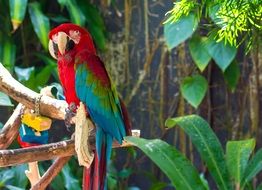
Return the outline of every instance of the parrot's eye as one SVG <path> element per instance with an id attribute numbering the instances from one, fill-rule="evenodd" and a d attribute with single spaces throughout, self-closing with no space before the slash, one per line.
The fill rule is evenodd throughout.
<path id="1" fill-rule="evenodd" d="M 75 42 L 71 39 L 69 39 L 66 45 L 66 51 L 69 51 L 73 49 L 75 45 Z"/>

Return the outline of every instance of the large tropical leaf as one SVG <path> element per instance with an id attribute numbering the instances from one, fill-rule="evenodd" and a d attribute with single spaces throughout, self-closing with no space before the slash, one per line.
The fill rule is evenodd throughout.
<path id="1" fill-rule="evenodd" d="M 254 156 L 248 164 L 245 171 L 242 179 L 241 184 L 242 187 L 254 177 L 262 170 L 262 149 L 259 149 L 259 150 Z"/>
<path id="2" fill-rule="evenodd" d="M 243 176 L 243 174 L 247 165 L 250 155 L 252 152 L 255 146 L 255 140 L 253 139 L 248 139 L 250 140 L 234 141 L 228 141 L 226 147 L 226 157 L 227 165 L 229 172 L 236 182 L 240 184 L 240 182 Z"/>
<path id="3" fill-rule="evenodd" d="M 188 135 L 200 154 L 201 158 L 205 161 L 210 172 L 217 184 L 218 188 L 222 190 L 227 190 L 232 188 L 230 183 L 229 176 L 226 166 L 225 156 L 221 145 L 217 137 L 208 124 L 205 120 L 200 117 L 196 115 L 189 115 L 189 116 L 173 118 L 166 120 L 166 126 L 170 128 L 176 126 L 174 125 L 179 125 L 186 133 Z"/>
<path id="4" fill-rule="evenodd" d="M 11 20 L 13 27 L 13 31 L 15 31 L 19 26 L 22 22 L 25 16 L 26 8 L 27 8 L 27 4 L 28 0 L 9 0 L 9 4 Z"/>
<path id="5" fill-rule="evenodd" d="M 31 20 L 34 30 L 38 37 L 41 43 L 45 49 L 48 49 L 48 34 L 50 30 L 50 23 L 48 17 L 45 16 L 42 11 L 41 8 L 40 4 L 38 2 L 34 2 L 29 4 L 29 12 Z"/>
<path id="6" fill-rule="evenodd" d="M 147 140 L 142 138 L 132 137 L 125 137 L 125 141 L 126 140 L 139 148 L 166 174 L 171 181 L 175 188 L 179 190 L 186 190 L 184 189 L 190 190 L 205 189 L 200 179 L 198 172 L 188 159 L 173 147 L 165 142 L 161 140 L 157 139 L 153 140 Z"/>

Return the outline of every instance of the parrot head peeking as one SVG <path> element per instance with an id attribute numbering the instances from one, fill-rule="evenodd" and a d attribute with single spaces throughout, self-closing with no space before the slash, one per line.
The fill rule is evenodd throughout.
<path id="1" fill-rule="evenodd" d="M 86 49 L 91 52 L 89 53 L 96 54 L 96 52 L 94 44 L 91 36 L 88 31 L 81 27 L 77 25 L 70 23 L 64 23 L 66 24 L 62 24 L 50 31 L 49 36 L 49 51 L 52 57 L 56 59 L 67 54 L 73 55 L 77 53 L 79 51 L 77 50 Z"/>

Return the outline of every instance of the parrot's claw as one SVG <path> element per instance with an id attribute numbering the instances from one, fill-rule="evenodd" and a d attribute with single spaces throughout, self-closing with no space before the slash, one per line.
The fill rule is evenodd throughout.
<path id="1" fill-rule="evenodd" d="M 76 104 L 72 102 L 68 107 L 67 109 L 66 107 L 65 114 L 65 124 L 67 128 L 68 131 L 71 132 L 70 128 L 71 128 L 72 119 L 76 114 L 75 112 L 76 108 Z"/>

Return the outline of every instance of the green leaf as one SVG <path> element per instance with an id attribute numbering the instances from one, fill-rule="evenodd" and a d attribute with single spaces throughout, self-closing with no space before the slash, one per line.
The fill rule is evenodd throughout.
<path id="1" fill-rule="evenodd" d="M 103 51 L 107 50 L 106 49 L 106 38 L 104 33 L 103 30 L 100 30 L 102 29 L 94 25 L 91 25 L 91 27 L 89 29 L 90 32 L 95 42 L 95 43 L 98 47 L 100 49 Z"/>
<path id="2" fill-rule="evenodd" d="M 210 190 L 208 183 L 208 182 L 205 177 L 203 173 L 201 173 L 200 176 L 201 181 L 204 186 L 206 190 Z"/>
<path id="3" fill-rule="evenodd" d="M 14 177 L 14 171 L 9 169 L 5 169 L 1 171 L 0 172 L 0 185 L 3 185 L 8 181 Z"/>
<path id="4" fill-rule="evenodd" d="M 72 174 L 70 168 L 68 164 L 67 164 L 63 167 L 62 172 L 64 178 L 65 186 L 67 190 L 81 190 L 81 188 L 78 180 L 75 178 L 73 172 Z"/>
<path id="5" fill-rule="evenodd" d="M 14 186 L 19 187 L 25 189 L 28 183 L 28 179 L 24 173 L 24 172 L 27 168 L 27 167 L 24 163 L 23 165 L 19 165 L 11 168 L 13 169 L 11 170 L 14 170 L 14 178 L 13 176 L 11 184 Z M 21 175 L 22 174 L 24 175 Z"/>
<path id="6" fill-rule="evenodd" d="M 5 67 L 6 68 L 11 72 L 12 72 L 15 64 L 16 52 L 16 47 L 12 40 L 12 39 L 7 36 L 0 34 L 0 62 L 2 62 Z"/>
<path id="7" fill-rule="evenodd" d="M 189 45 L 189 49 L 192 57 L 195 63 L 202 73 L 206 67 L 211 59 L 211 57 L 208 53 L 204 43 L 206 39 L 206 37 L 205 37 L 196 36 L 191 39 L 190 38 Z"/>
<path id="8" fill-rule="evenodd" d="M 260 150 L 256 153 L 248 164 L 244 173 L 244 175 L 241 181 L 241 187 L 244 187 L 244 185 L 255 177 L 262 169 L 262 149 L 258 149 Z"/>
<path id="9" fill-rule="evenodd" d="M 237 51 L 238 50 L 234 47 L 224 43 L 223 41 L 219 42 L 217 42 L 213 39 L 209 38 L 206 42 L 205 44 L 208 51 L 208 52 L 215 61 L 216 63 L 222 70 L 224 72 L 233 60 L 235 58 Z"/>
<path id="10" fill-rule="evenodd" d="M 210 172 L 217 184 L 218 189 L 225 190 L 231 189 L 231 187 L 228 172 L 226 167 L 226 163 L 224 153 L 221 145 L 217 137 L 208 124 L 205 120 L 200 117 L 196 115 L 189 115 L 189 116 L 167 119 L 166 124 L 167 127 L 173 127 L 178 124 L 186 133 L 188 135 L 200 154 L 201 158 L 205 161 Z"/>
<path id="11" fill-rule="evenodd" d="M 226 147 L 226 157 L 227 165 L 230 175 L 234 178 L 237 183 L 239 183 L 243 176 L 243 174 L 247 165 L 250 155 L 252 152 L 255 146 L 255 140 L 253 139 L 248 139 L 250 140 L 234 141 L 228 141 Z"/>
<path id="12" fill-rule="evenodd" d="M 95 43 L 98 47 L 100 49 L 103 51 L 106 49 L 106 32 L 105 28 L 106 28 L 102 17 L 97 7 L 92 4 L 85 1 L 85 0 L 82 0 L 78 1 L 80 9 L 81 9 L 86 19 L 88 25 L 88 29 L 90 32 L 93 38 Z"/>
<path id="13" fill-rule="evenodd" d="M 52 67 L 53 69 L 52 74 L 58 82 L 59 80 L 57 68 L 57 62 L 53 59 L 52 59 L 49 57 L 43 54 L 37 53 L 36 56 L 41 59 L 41 60 L 45 62 L 45 64 L 46 64 Z"/>
<path id="14" fill-rule="evenodd" d="M 79 25 L 84 26 L 85 22 L 85 17 L 82 12 L 77 3 L 75 0 L 59 0 L 60 5 L 65 6 L 66 6 L 67 9 L 69 13 L 71 21 L 72 22 Z"/>
<path id="15" fill-rule="evenodd" d="M 234 61 L 228 66 L 229 67 L 225 70 L 224 74 L 224 78 L 227 84 L 230 89 L 230 90 L 234 92 L 238 82 L 240 75 L 240 69 L 238 64 Z"/>
<path id="16" fill-rule="evenodd" d="M 24 17 L 25 17 L 25 15 L 27 4 L 28 1 L 26 0 L 9 0 L 10 13 L 12 25 L 13 25 L 13 31 L 15 31 L 23 21 Z"/>
<path id="17" fill-rule="evenodd" d="M 60 172 L 54 179 L 53 181 L 52 179 L 51 185 L 52 189 L 54 189 L 65 190 L 65 186 L 64 188 L 65 182 L 63 176 L 64 175 Z"/>
<path id="18" fill-rule="evenodd" d="M 2 125 L 4 124 L 0 122 L 0 129 L 2 129 L 4 125 Z"/>
<path id="19" fill-rule="evenodd" d="M 50 23 L 48 17 L 45 16 L 42 11 L 41 8 L 40 4 L 38 2 L 34 2 L 29 4 L 29 13 L 34 30 L 38 37 L 41 43 L 46 50 L 48 49 L 48 33 L 50 30 Z"/>
<path id="20" fill-rule="evenodd" d="M 19 81 L 25 81 L 29 80 L 31 73 L 34 72 L 35 68 L 36 67 L 29 67 L 25 68 L 15 67 L 14 70 L 17 76 Z"/>
<path id="21" fill-rule="evenodd" d="M 9 97 L 10 96 L 8 96 L 2 92 L 0 92 L 0 106 L 14 106 L 11 101 Z"/>
<path id="22" fill-rule="evenodd" d="M 143 151 L 167 176 L 171 181 L 175 188 L 179 190 L 183 190 L 185 189 L 190 190 L 205 189 L 200 180 L 199 175 L 196 169 L 187 158 L 173 147 L 163 141 L 158 139 L 152 140 L 147 140 L 142 138 L 132 137 L 125 137 L 125 140 L 132 143 Z"/>
<path id="23" fill-rule="evenodd" d="M 25 188 L 22 188 L 11 185 L 6 185 L 5 187 L 9 190 L 25 190 Z"/>
<path id="24" fill-rule="evenodd" d="M 193 75 L 195 76 L 191 76 L 184 78 L 181 84 L 180 88 L 183 96 L 193 107 L 197 108 L 203 99 L 206 93 L 208 86 L 208 84 L 206 80 L 203 76 L 199 75 Z"/>
<path id="25" fill-rule="evenodd" d="M 165 188 L 166 186 L 167 188 L 167 184 L 163 182 L 159 182 L 152 184 L 152 186 L 150 188 L 150 190 L 161 190 Z"/>
<path id="26" fill-rule="evenodd" d="M 50 65 L 45 66 L 43 69 L 42 68 L 38 74 L 36 74 L 35 79 L 35 84 L 39 87 L 43 87 L 47 83 L 49 79 L 51 74 L 56 66 Z"/>
<path id="27" fill-rule="evenodd" d="M 198 25 L 198 20 L 196 15 L 194 14 L 190 14 L 186 16 L 182 16 L 177 22 L 173 23 L 169 22 L 164 25 L 164 34 L 165 40 L 170 50 L 174 48 L 180 44 L 190 37 L 196 29 Z"/>

